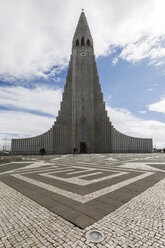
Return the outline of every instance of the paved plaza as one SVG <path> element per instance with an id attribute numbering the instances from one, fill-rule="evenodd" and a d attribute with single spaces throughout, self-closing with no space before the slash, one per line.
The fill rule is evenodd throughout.
<path id="1" fill-rule="evenodd" d="M 0 248 L 5 247 L 14 247 L 19 248 L 24 247 L 56 247 L 60 248 L 67 247 L 83 248 L 90 247 L 129 247 L 141 247 L 145 248 L 156 247 L 165 248 L 165 179 L 165 154 L 83 154 L 76 157 L 72 155 L 32 156 L 24 157 L 21 162 L 14 162 L 0 166 Z M 104 240 L 99 243 L 93 243 L 86 238 L 86 233 L 90 230 L 100 230 L 104 235 Z"/>

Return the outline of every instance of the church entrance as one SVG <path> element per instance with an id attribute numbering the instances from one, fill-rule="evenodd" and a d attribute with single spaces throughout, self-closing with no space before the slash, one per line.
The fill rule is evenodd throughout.
<path id="1" fill-rule="evenodd" d="M 87 151 L 86 142 L 80 142 L 80 153 L 87 153 Z"/>

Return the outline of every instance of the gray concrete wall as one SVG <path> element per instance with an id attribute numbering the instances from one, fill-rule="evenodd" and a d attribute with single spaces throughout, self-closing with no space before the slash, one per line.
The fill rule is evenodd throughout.
<path id="1" fill-rule="evenodd" d="M 111 131 L 112 137 L 112 152 L 126 152 L 143 153 L 148 153 L 152 152 L 152 139 L 138 138 L 128 136 L 124 135 L 123 134 L 118 132 L 113 126 Z"/>
<path id="2" fill-rule="evenodd" d="M 50 130 L 43 134 L 35 137 L 20 139 L 12 139 L 11 148 L 12 153 L 15 154 L 39 154 L 40 149 L 41 147 L 45 147 L 47 153 L 53 153 L 53 148 L 52 150 L 53 144 L 53 136 L 52 127 Z"/>

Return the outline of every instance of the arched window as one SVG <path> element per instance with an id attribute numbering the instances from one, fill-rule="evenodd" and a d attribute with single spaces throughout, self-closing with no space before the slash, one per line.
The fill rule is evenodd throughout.
<path id="1" fill-rule="evenodd" d="M 87 42 L 87 46 L 90 46 L 90 40 L 88 38 Z"/>
<path id="2" fill-rule="evenodd" d="M 76 42 L 76 46 L 79 46 L 79 40 L 77 38 Z"/>
<path id="3" fill-rule="evenodd" d="M 85 45 L 84 38 L 83 36 L 81 39 L 81 46 L 84 46 Z"/>

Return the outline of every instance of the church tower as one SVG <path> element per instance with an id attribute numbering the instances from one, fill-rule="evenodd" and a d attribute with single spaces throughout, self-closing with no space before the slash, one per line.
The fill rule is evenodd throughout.
<path id="1" fill-rule="evenodd" d="M 85 153 L 87 152 L 92 153 L 126 152 L 152 152 L 152 139 L 143 139 L 131 137 L 123 134 L 116 130 L 111 123 L 105 109 L 105 104 L 103 100 L 96 63 L 93 45 L 93 41 L 85 15 L 82 10 L 72 42 L 72 53 L 70 59 L 62 100 L 59 113 L 54 124 L 50 130 L 39 136 L 26 139 L 12 139 L 12 153 L 37 153 L 41 147 L 45 147 L 47 152 L 57 154 L 72 153 L 74 147 L 78 148 L 80 152 Z"/>
<path id="2" fill-rule="evenodd" d="M 81 152 L 111 152 L 111 125 L 105 109 L 105 105 L 103 101 L 103 94 L 102 96 L 96 65 L 93 46 L 93 41 L 86 18 L 84 12 L 82 12 L 72 41 L 72 54 L 70 60 L 62 104 L 61 105 L 61 110 L 54 126 L 54 152 L 64 152 L 64 146 L 66 153 L 71 152 L 73 147 L 77 147 Z M 60 147 L 59 144 L 58 138 L 62 137 L 65 129 L 68 131 L 67 136 L 66 133 L 61 145 Z M 56 136 L 60 129 L 62 130 L 60 135 Z M 68 110 L 65 110 L 66 106 Z"/>
<path id="3" fill-rule="evenodd" d="M 82 12 L 74 35 L 72 46 L 72 146 L 79 147 L 80 151 L 86 151 L 86 149 L 91 149 L 89 150 L 94 151 L 94 111 L 93 88 L 93 60 L 94 62 L 93 41 L 91 35 L 86 18 L 84 12 Z"/>

